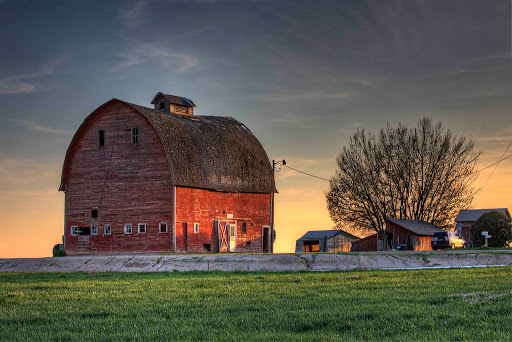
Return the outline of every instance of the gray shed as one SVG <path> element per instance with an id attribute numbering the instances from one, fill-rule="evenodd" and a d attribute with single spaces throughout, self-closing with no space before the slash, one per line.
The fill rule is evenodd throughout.
<path id="1" fill-rule="evenodd" d="M 339 230 L 321 230 L 319 231 L 309 231 L 304 235 L 300 239 L 296 240 L 296 253 L 309 252 L 350 252 L 352 242 L 358 240 L 359 238 L 349 233 Z"/>

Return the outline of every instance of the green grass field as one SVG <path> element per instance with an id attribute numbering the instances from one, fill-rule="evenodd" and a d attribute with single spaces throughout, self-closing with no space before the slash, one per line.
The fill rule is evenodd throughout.
<path id="1" fill-rule="evenodd" d="M 84 274 L 80 273 L 68 274 L 0 273 L 0 339 L 9 341 L 50 340 L 274 340 L 512 340 L 512 267 L 492 268 L 396 271 L 365 271 L 310 273 L 172 273 L 133 274 L 115 273 Z"/>

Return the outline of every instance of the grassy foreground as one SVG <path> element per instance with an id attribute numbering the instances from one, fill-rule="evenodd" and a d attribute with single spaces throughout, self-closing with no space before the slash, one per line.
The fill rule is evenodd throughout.
<path id="1" fill-rule="evenodd" d="M 512 340 L 512 267 L 495 268 L 401 271 L 367 271 L 311 273 L 169 273 L 135 274 L 113 273 L 86 274 L 80 273 L 68 274 L 0 273 L 0 340 L 285 340 Z"/>

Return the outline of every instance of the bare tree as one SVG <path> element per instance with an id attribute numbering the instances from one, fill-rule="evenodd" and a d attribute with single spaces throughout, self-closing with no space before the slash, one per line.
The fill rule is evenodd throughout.
<path id="1" fill-rule="evenodd" d="M 385 218 L 392 218 L 422 220 L 440 227 L 447 227 L 458 212 L 471 206 L 475 193 L 472 184 L 477 176 L 475 168 L 481 152 L 474 151 L 474 141 L 463 136 L 458 136 L 449 130 L 445 131 L 441 122 L 434 125 L 431 119 L 426 117 L 420 120 L 416 128 L 409 129 L 401 124 L 394 128 L 389 125 L 377 135 L 366 134 L 364 130 L 358 130 L 351 139 L 348 147 L 344 147 L 337 159 L 338 169 L 330 182 L 330 188 L 326 194 L 328 209 L 332 219 L 339 228 L 348 227 L 366 231 L 382 232 L 385 228 Z"/>

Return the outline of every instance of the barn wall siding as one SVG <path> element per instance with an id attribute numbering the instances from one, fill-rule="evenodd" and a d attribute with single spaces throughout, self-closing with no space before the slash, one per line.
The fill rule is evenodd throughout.
<path id="1" fill-rule="evenodd" d="M 329 239 L 328 240 L 328 247 L 327 251 L 330 252 L 338 252 L 336 253 L 345 252 L 350 252 L 352 244 L 352 242 L 358 240 L 356 237 L 354 237 L 347 235 L 343 234 L 343 232 L 340 232 L 333 237 Z"/>
<path id="2" fill-rule="evenodd" d="M 396 224 L 386 220 L 386 233 L 393 233 L 393 239 L 392 248 L 396 248 L 402 244 L 407 244 L 410 239 L 415 237 L 418 243 L 414 246 L 414 250 L 421 251 L 428 250 L 432 250 L 431 244 L 430 244 L 432 236 L 420 236 Z"/>
<path id="3" fill-rule="evenodd" d="M 364 251 L 377 251 L 377 241 L 383 239 L 382 233 L 376 234 L 378 233 L 374 234 L 353 242 L 351 251 L 353 252 Z"/>
<path id="4" fill-rule="evenodd" d="M 236 246 L 236 252 L 262 252 L 262 227 L 270 224 L 270 194 L 237 193 L 223 192 L 182 187 L 176 187 L 176 217 L 177 227 L 182 227 L 183 223 L 187 223 L 187 239 L 185 243 L 185 235 L 182 229 L 178 230 L 176 234 L 178 247 L 189 252 L 204 252 L 204 244 L 210 244 L 211 252 L 216 252 L 218 248 L 216 228 L 213 223 L 215 219 L 237 223 Z M 194 223 L 199 223 L 199 233 L 193 233 Z M 247 222 L 247 232 L 242 232 L 242 222 Z M 228 214 L 233 215 L 228 220 Z"/>
<path id="5" fill-rule="evenodd" d="M 71 226 L 88 227 L 98 225 L 98 235 L 91 235 L 90 240 L 91 253 L 101 253 L 137 251 L 172 251 L 171 223 L 172 219 L 172 189 L 166 156 L 157 135 L 146 119 L 126 105 L 113 104 L 104 108 L 87 123 L 87 129 L 82 131 L 77 144 L 74 148 L 65 198 L 66 222 L 66 254 L 77 254 L 78 237 L 70 235 Z M 139 144 L 132 144 L 130 128 L 138 127 Z M 98 130 L 105 130 L 105 147 L 98 147 Z M 168 222 L 168 233 L 159 233 L 159 222 Z M 147 223 L 147 234 L 138 234 L 138 223 Z M 132 224 L 132 234 L 124 234 L 124 224 Z M 111 235 L 104 235 L 104 225 L 111 225 Z M 93 209 L 98 210 L 98 219 L 93 219 L 90 213 Z"/>
<path id="6" fill-rule="evenodd" d="M 396 248 L 400 245 L 402 244 L 406 244 L 409 236 L 416 236 L 415 234 L 391 222 L 387 221 L 386 222 L 386 233 L 391 234 L 393 234 L 393 238 L 391 242 L 391 248 L 395 249 Z"/>

